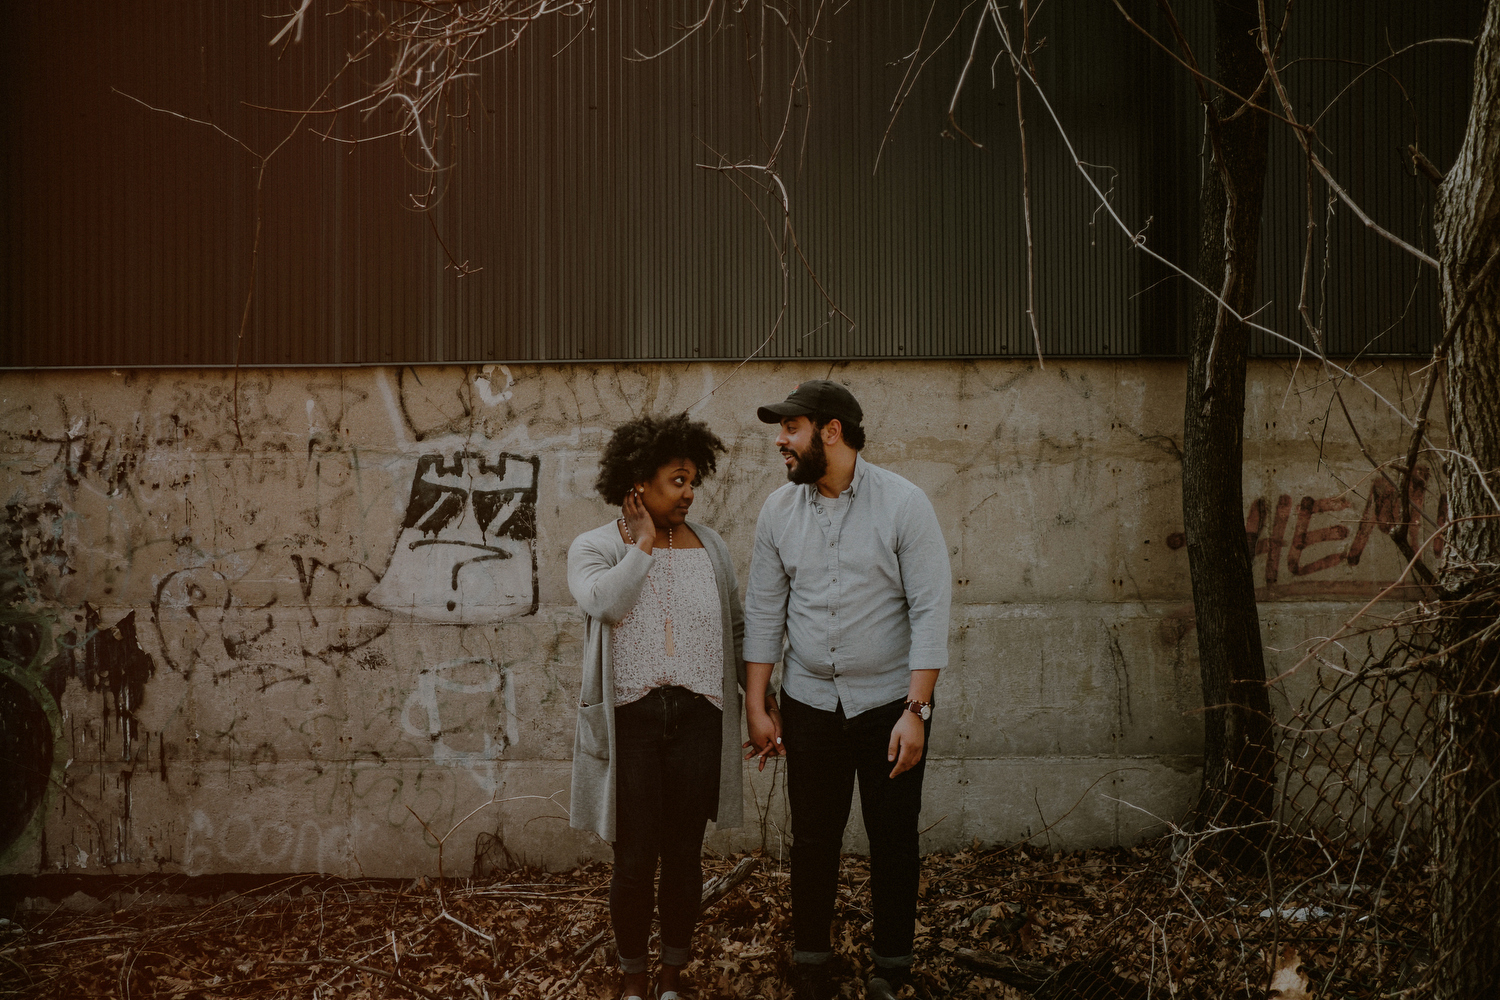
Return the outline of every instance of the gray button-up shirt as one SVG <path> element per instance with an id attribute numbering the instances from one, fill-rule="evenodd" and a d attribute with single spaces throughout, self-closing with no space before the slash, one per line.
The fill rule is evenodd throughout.
<path id="1" fill-rule="evenodd" d="M 784 662 L 783 688 L 801 703 L 832 712 L 841 702 L 848 718 L 906 696 L 910 670 L 946 667 L 951 588 L 948 552 L 931 502 L 922 490 L 901 476 L 857 458 L 853 481 L 841 498 L 848 504 L 840 518 L 814 485 L 787 484 L 769 495 L 759 515 L 746 596 L 743 656 L 747 662 Z"/>

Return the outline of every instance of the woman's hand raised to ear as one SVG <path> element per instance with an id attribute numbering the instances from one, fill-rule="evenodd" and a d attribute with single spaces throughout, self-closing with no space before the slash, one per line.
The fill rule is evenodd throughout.
<path id="1" fill-rule="evenodd" d="M 637 546 L 648 555 L 652 552 L 656 536 L 656 525 L 638 492 L 632 491 L 626 497 L 622 506 L 622 513 L 627 527 Z"/>

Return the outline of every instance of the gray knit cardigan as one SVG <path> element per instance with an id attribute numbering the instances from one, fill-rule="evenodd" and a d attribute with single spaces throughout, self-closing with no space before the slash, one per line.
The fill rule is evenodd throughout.
<path id="1" fill-rule="evenodd" d="M 627 546 L 620 537 L 616 520 L 577 536 L 568 550 L 568 588 L 585 615 L 585 645 L 573 757 L 569 824 L 613 843 L 616 833 L 614 682 L 612 663 L 612 626 L 630 614 L 640 594 L 654 559 L 635 546 Z M 745 677 L 741 651 L 743 632 L 743 610 L 733 564 L 726 543 L 711 528 L 687 522 L 709 554 L 719 594 L 724 637 L 722 706 L 723 710 L 719 799 L 715 820 L 718 828 L 738 827 L 743 820 L 742 781 L 741 691 Z"/>

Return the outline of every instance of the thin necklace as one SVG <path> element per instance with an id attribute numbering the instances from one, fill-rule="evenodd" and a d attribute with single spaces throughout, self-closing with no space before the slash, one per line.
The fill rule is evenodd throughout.
<path id="1" fill-rule="evenodd" d="M 665 655 L 670 657 L 675 656 L 675 645 L 670 606 L 671 600 L 673 548 L 673 527 L 668 527 L 668 547 L 669 553 L 667 565 L 666 597 L 664 601 L 648 574 L 647 580 L 653 594 L 663 611 L 665 622 L 664 626 L 665 640 Z M 635 538 L 623 516 L 619 521 L 630 544 L 635 545 Z"/>

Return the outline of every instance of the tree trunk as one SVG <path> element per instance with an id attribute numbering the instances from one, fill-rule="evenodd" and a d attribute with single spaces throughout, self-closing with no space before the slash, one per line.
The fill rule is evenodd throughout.
<path id="1" fill-rule="evenodd" d="M 1205 756 L 1199 824 L 1241 828 L 1267 818 L 1274 788 L 1274 755 L 1271 750 L 1269 703 L 1250 556 L 1245 539 L 1242 481 L 1244 396 L 1248 331 L 1206 294 L 1200 300 L 1190 337 L 1183 462 L 1183 506 L 1198 638 L 1205 717 Z M 1267 156 L 1267 117 L 1256 111 L 1242 111 L 1240 101 L 1220 91 L 1208 115 L 1213 158 L 1201 199 L 1200 280 L 1243 316 L 1252 310 Z M 1256 39 L 1259 22 L 1255 1 L 1216 0 L 1216 76 L 1230 90 L 1247 95 L 1255 92 L 1265 69 Z M 1226 860 L 1236 864 L 1248 863 L 1266 828 L 1256 825 L 1229 835 L 1218 845 Z"/>
<path id="2" fill-rule="evenodd" d="M 1500 887 L 1500 658 L 1500 510 L 1493 497 L 1500 494 L 1500 277 L 1493 270 L 1458 323 L 1446 371 L 1446 394 L 1452 455 L 1445 460 L 1452 522 L 1446 540 L 1439 592 L 1445 615 L 1440 636 L 1450 652 L 1440 660 L 1439 746 L 1448 748 L 1441 761 L 1434 828 L 1434 996 L 1441 998 L 1493 996 L 1500 991 L 1500 923 L 1494 916 L 1494 894 Z M 1478 271 L 1500 250 L 1500 0 L 1489 0 L 1476 52 L 1472 104 L 1464 146 L 1441 186 L 1435 218 L 1445 330 L 1461 314 Z"/>

